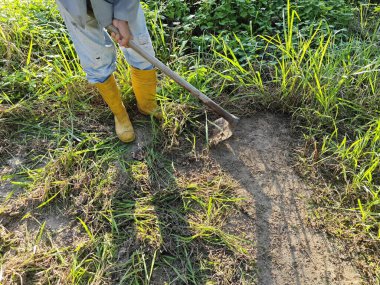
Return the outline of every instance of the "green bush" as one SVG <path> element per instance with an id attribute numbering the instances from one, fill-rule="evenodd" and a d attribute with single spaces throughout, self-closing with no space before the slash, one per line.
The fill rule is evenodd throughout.
<path id="1" fill-rule="evenodd" d="M 286 10 L 287 0 L 259 0 L 255 1 L 247 0 L 202 0 L 198 1 L 188 0 L 185 1 L 175 0 L 163 2 L 162 7 L 161 16 L 170 27 L 173 22 L 179 22 L 183 26 L 191 26 L 193 31 L 193 35 L 200 35 L 206 32 L 216 34 L 225 31 L 236 33 L 244 32 L 256 34 L 272 34 L 281 33 L 283 29 L 283 17 Z M 353 18 L 353 6 L 344 0 L 328 0 L 324 1 L 314 0 L 295 0 L 290 2 L 300 17 L 300 27 L 308 26 L 312 23 L 317 23 L 322 19 L 326 21 L 332 28 L 340 29 L 349 25 Z M 146 3 L 152 8 L 157 5 L 157 1 L 147 0 Z"/>
<path id="2" fill-rule="evenodd" d="M 334 29 L 339 29 L 349 27 L 353 19 L 354 13 L 353 7 L 344 0 L 327 0 L 323 1 L 315 0 L 302 0 L 298 1 L 294 1 L 292 9 L 296 10 L 301 20 L 302 25 L 305 26 L 305 25 L 310 26 L 310 24 L 317 23 L 321 20 L 325 20 L 330 27 Z"/>

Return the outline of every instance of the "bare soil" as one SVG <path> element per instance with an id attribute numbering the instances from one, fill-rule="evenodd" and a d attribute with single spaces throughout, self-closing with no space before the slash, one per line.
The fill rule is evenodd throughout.
<path id="1" fill-rule="evenodd" d="M 258 284 L 262 285 L 281 284 L 364 284 L 358 272 L 351 262 L 350 256 L 346 256 L 338 242 L 322 233 L 315 230 L 308 225 L 308 200 L 313 193 L 307 182 L 300 178 L 294 169 L 295 145 L 288 118 L 282 116 L 264 113 L 256 115 L 250 118 L 242 119 L 233 137 L 212 149 L 210 155 L 220 167 L 240 184 L 239 193 L 251 203 L 252 207 L 246 209 L 246 216 L 250 218 L 245 220 L 254 230 L 254 239 L 256 243 L 256 253 Z"/>

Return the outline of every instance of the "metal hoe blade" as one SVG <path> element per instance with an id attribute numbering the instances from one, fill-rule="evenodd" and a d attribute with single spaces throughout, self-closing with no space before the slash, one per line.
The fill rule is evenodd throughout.
<path id="1" fill-rule="evenodd" d="M 231 126 L 228 121 L 223 118 L 220 118 L 211 123 L 213 126 L 212 133 L 211 131 L 210 145 L 216 145 L 221 142 L 229 138 L 233 135 L 233 130 Z"/>

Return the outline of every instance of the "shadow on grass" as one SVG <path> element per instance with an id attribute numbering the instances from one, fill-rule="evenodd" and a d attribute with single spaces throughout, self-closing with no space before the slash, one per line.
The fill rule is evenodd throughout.
<path id="1" fill-rule="evenodd" d="M 122 175 L 126 176 L 113 202 L 113 210 L 119 233 L 117 238 L 120 243 L 117 260 L 117 269 L 113 276 L 115 280 L 121 284 L 133 282 L 140 284 L 163 284 L 167 282 L 171 284 L 205 284 L 205 273 L 201 266 L 201 259 L 205 262 L 201 247 L 196 240 L 192 240 L 192 235 L 180 187 L 176 181 L 172 166 L 162 162 L 162 158 L 152 152 L 145 155 L 144 161 L 129 161 L 126 170 Z"/>

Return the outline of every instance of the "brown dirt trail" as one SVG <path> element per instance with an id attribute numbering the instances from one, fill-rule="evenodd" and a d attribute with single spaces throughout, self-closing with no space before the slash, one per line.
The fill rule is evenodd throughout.
<path id="1" fill-rule="evenodd" d="M 307 201 L 312 193 L 309 187 L 297 175 L 292 167 L 291 159 L 293 152 L 292 138 L 288 120 L 284 117 L 270 114 L 257 114 L 256 116 L 242 120 L 233 137 L 214 148 L 210 155 L 220 166 L 225 171 L 240 183 L 241 189 L 254 206 L 246 212 L 251 218 L 253 225 L 257 251 L 256 253 L 258 281 L 259 285 L 286 284 L 363 284 L 357 271 L 350 262 L 350 258 L 343 254 L 337 243 L 326 237 L 323 233 L 317 232 L 307 225 Z"/>

